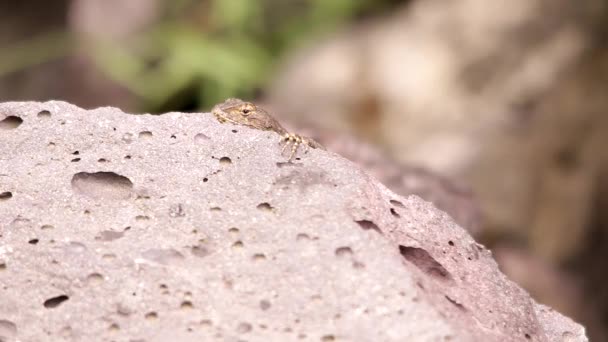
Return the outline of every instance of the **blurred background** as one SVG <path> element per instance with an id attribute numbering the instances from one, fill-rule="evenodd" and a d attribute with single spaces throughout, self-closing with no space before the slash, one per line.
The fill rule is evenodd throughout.
<path id="1" fill-rule="evenodd" d="M 586 325 L 592 341 L 608 341 L 608 148 L 608 0 L 519 0 L 503 1 L 469 0 L 450 1 L 430 0 L 72 0 L 40 1 L 0 1 L 0 101 L 61 99 L 83 107 L 116 106 L 127 112 L 208 111 L 217 101 L 236 96 L 263 104 L 296 131 L 312 135 L 330 149 L 358 163 L 399 194 L 417 194 L 449 213 L 479 241 L 491 248 L 502 270 L 542 302 Z"/>

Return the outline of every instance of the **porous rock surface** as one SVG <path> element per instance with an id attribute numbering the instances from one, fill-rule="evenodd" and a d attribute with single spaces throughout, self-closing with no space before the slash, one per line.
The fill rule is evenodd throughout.
<path id="1" fill-rule="evenodd" d="M 477 243 L 445 214 L 415 196 L 399 197 L 348 161 L 330 152 L 308 149 L 292 164 L 280 155 L 278 134 L 218 123 L 210 114 L 169 113 L 159 116 L 125 114 L 111 107 L 86 111 L 63 102 L 0 104 L 0 341 L 449 341 L 586 341 L 583 327 L 530 299 L 529 295 L 499 272 L 490 252 Z"/>

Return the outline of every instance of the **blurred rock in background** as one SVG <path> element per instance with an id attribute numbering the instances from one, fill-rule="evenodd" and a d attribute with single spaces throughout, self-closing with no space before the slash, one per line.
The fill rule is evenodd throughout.
<path id="1" fill-rule="evenodd" d="M 576 262 L 586 264 L 583 257 L 589 252 L 594 215 L 600 197 L 599 177 L 605 170 L 608 104 L 605 99 L 607 74 L 602 22 L 606 12 L 605 3 L 598 1 L 514 1 L 499 4 L 482 0 L 468 0 L 456 2 L 417 1 L 389 16 L 367 22 L 296 51 L 285 61 L 267 95 L 278 113 L 337 130 L 349 132 L 381 146 L 393 157 L 408 164 L 427 168 L 447 178 L 470 184 L 482 210 L 484 220 L 481 241 L 497 248 L 506 243 L 520 245 L 532 259 L 519 259 L 522 264 L 529 262 L 529 278 L 524 284 L 544 301 L 588 322 L 591 337 L 607 336 L 599 323 L 608 321 L 607 302 L 584 314 L 584 302 L 596 304 L 599 286 L 583 295 L 587 275 L 582 267 L 570 272 L 568 266 Z M 548 282 L 534 277 L 535 259 L 559 269 Z M 569 296 L 558 289 L 543 286 L 555 283 L 574 283 L 569 288 L 580 295 Z M 596 263 L 606 268 L 606 262 L 595 257 Z M 510 257 L 508 253 L 503 260 L 508 264 Z M 564 295 L 571 306 L 564 305 Z M 543 287 L 550 294 L 542 295 Z"/>
<path id="2" fill-rule="evenodd" d="M 608 323 L 608 251 L 608 184 L 606 180 L 608 127 L 606 88 L 608 81 L 608 2 L 604 0 L 515 0 L 510 2 L 415 0 L 302 1 L 296 0 L 189 0 L 176 2 L 80 0 L 39 3 L 30 1 L 0 3 L 0 101 L 62 99 L 87 108 L 111 104 L 130 112 L 201 111 L 227 96 L 256 97 L 294 127 L 316 127 L 309 132 L 333 150 L 357 162 L 399 194 L 416 193 L 450 214 L 482 242 L 495 250 L 503 269 L 541 301 L 586 324 L 591 340 L 606 340 Z"/>
<path id="3" fill-rule="evenodd" d="M 88 108 L 111 104 L 118 107 L 134 108 L 135 98 L 126 89 L 102 73 L 92 62 L 91 58 L 73 48 L 75 38 L 65 33 L 73 27 L 67 19 L 74 4 L 70 1 L 55 1 L 42 4 L 38 1 L 27 0 L 14 2 L 0 2 L 0 47 L 3 52 L 0 61 L 0 101 L 64 99 Z M 114 10 L 112 17 L 118 17 L 129 13 Z M 123 21 L 128 22 L 128 16 L 123 16 Z"/>

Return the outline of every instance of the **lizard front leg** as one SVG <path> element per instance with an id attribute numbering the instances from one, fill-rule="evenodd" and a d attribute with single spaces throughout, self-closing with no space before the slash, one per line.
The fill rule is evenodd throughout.
<path id="1" fill-rule="evenodd" d="M 296 154 L 299 147 L 305 142 L 305 138 L 297 134 L 291 133 L 285 133 L 282 138 L 282 143 L 283 141 L 284 145 L 281 151 L 281 155 L 283 155 L 286 148 L 291 144 L 291 150 L 290 155 L 288 159 L 288 162 L 290 162 Z"/>
<path id="2" fill-rule="evenodd" d="M 303 145 L 308 148 L 309 147 L 316 149 L 320 149 L 325 150 L 325 147 L 314 140 L 310 138 L 296 134 L 290 132 L 283 134 L 281 141 L 284 145 L 281 151 L 282 156 L 287 147 L 291 144 L 290 155 L 288 161 L 292 161 L 297 153 L 298 149 Z"/>

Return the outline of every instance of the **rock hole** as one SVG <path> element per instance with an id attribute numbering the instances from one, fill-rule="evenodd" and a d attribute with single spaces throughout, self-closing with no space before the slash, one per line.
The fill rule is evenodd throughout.
<path id="1" fill-rule="evenodd" d="M 51 116 L 51 115 L 50 111 L 46 110 L 41 110 L 37 115 L 38 118 L 50 118 Z"/>
<path id="2" fill-rule="evenodd" d="M 304 233 L 298 233 L 296 237 L 296 241 L 310 240 L 310 236 L 308 234 Z"/>
<path id="3" fill-rule="evenodd" d="M 0 319 L 0 341 L 14 341 L 17 336 L 17 332 L 18 332 L 16 324 L 11 321 L 2 319 Z"/>
<path id="4" fill-rule="evenodd" d="M 446 295 L 444 297 L 452 304 L 458 308 L 458 309 L 463 311 L 467 311 L 465 307 L 460 303 L 459 303 L 455 300 Z"/>
<path id="5" fill-rule="evenodd" d="M 278 168 L 289 167 L 300 167 L 303 165 L 299 163 L 295 164 L 291 162 L 277 162 L 276 165 Z M 300 160 L 298 159 L 296 158 L 296 160 Z"/>
<path id="6" fill-rule="evenodd" d="M 124 158 L 124 159 L 129 160 L 133 157 L 130 155 L 126 155 Z"/>
<path id="7" fill-rule="evenodd" d="M 162 249 L 151 249 L 147 250 L 142 253 L 143 258 L 157 263 L 165 265 L 174 264 L 181 262 L 185 258 L 182 254 L 176 250 L 171 248 L 167 249 Z"/>
<path id="8" fill-rule="evenodd" d="M 233 133 L 237 133 L 238 131 L 235 129 L 232 130 Z"/>
<path id="9" fill-rule="evenodd" d="M 236 330 L 237 330 L 237 332 L 242 334 L 250 332 L 253 328 L 251 324 L 246 322 L 241 322 L 243 323 L 239 323 Z"/>
<path id="10" fill-rule="evenodd" d="M 76 193 L 98 199 L 122 200 L 130 198 L 132 194 L 133 184 L 128 178 L 112 172 L 99 172 L 93 173 L 82 172 L 74 174 L 71 181 L 72 188 Z"/>
<path id="11" fill-rule="evenodd" d="M 23 123 L 23 119 L 17 116 L 8 116 L 2 120 L 0 120 L 0 129 L 8 130 L 12 129 L 16 129 L 18 127 Z"/>
<path id="12" fill-rule="evenodd" d="M 64 248 L 66 252 L 78 254 L 85 252 L 87 249 L 86 245 L 82 243 L 74 241 L 72 241 L 65 245 Z"/>
<path id="13" fill-rule="evenodd" d="M 399 249 L 400 253 L 407 261 L 411 263 L 425 273 L 437 279 L 444 280 L 452 280 L 450 273 L 438 262 L 425 250 L 421 248 L 411 247 L 399 245 Z"/>
<path id="14" fill-rule="evenodd" d="M 313 295 L 310 297 L 311 301 L 316 302 L 321 302 L 322 300 L 322 296 L 317 294 L 318 295 Z"/>
<path id="15" fill-rule="evenodd" d="M 180 304 L 180 308 L 185 310 L 192 309 L 193 307 L 193 303 L 190 301 L 184 301 Z"/>
<path id="16" fill-rule="evenodd" d="M 219 163 L 220 161 L 220 165 L 230 165 L 232 162 L 230 158 L 228 157 L 222 157 L 221 159 L 220 157 Z"/>
<path id="17" fill-rule="evenodd" d="M 109 331 L 116 331 L 120 330 L 120 328 L 118 324 L 114 323 L 112 323 L 108 328 Z"/>
<path id="18" fill-rule="evenodd" d="M 158 314 L 157 313 L 152 311 L 153 312 L 149 312 L 144 315 L 145 319 L 150 320 L 156 320 L 158 318 Z"/>
<path id="19" fill-rule="evenodd" d="M 266 259 L 266 258 L 265 254 L 261 253 L 257 253 L 253 255 L 252 259 L 255 261 L 262 261 Z"/>
<path id="20" fill-rule="evenodd" d="M 204 179 L 203 177 L 203 182 L 208 182 L 208 178 L 206 176 Z"/>
<path id="21" fill-rule="evenodd" d="M 239 233 L 239 229 L 235 227 L 233 227 L 229 229 L 228 232 L 233 234 L 237 234 Z"/>
<path id="22" fill-rule="evenodd" d="M 42 230 L 47 230 L 54 229 L 54 226 L 50 225 L 43 225 L 39 228 Z"/>
<path id="23" fill-rule="evenodd" d="M 346 257 L 352 255 L 353 253 L 351 248 L 347 246 L 343 247 L 340 247 L 335 250 L 335 255 L 339 257 Z"/>
<path id="24" fill-rule="evenodd" d="M 138 138 L 141 139 L 148 139 L 153 137 L 153 135 L 151 131 L 141 131 L 140 133 L 139 131 Z"/>
<path id="25" fill-rule="evenodd" d="M 68 300 L 70 298 L 66 295 L 61 295 L 59 296 L 53 297 L 46 300 L 43 304 L 45 308 L 55 308 L 62 304 L 64 302 Z"/>
<path id="26" fill-rule="evenodd" d="M 361 262 L 357 261 L 354 261 L 352 265 L 354 267 L 352 268 L 359 269 L 363 269 L 365 268 L 365 264 Z"/>
<path id="27" fill-rule="evenodd" d="M 566 331 L 562 333 L 563 342 L 571 342 L 577 340 L 575 339 L 575 335 L 574 333 L 569 331 Z"/>
<path id="28" fill-rule="evenodd" d="M 388 202 L 393 205 L 400 208 L 405 208 L 404 204 L 402 202 L 395 200 L 391 200 Z"/>
<path id="29" fill-rule="evenodd" d="M 30 220 L 19 215 L 12 221 L 11 226 L 18 228 L 24 228 L 29 226 L 29 224 Z"/>
<path id="30" fill-rule="evenodd" d="M 450 246 L 454 246 L 454 242 L 451 240 L 449 240 L 448 243 Z"/>
<path id="31" fill-rule="evenodd" d="M 131 143 L 133 140 L 133 134 L 129 133 L 125 133 L 122 137 L 122 140 L 126 143 Z"/>
<path id="32" fill-rule="evenodd" d="M 174 134 L 173 134 L 169 137 L 172 139 L 177 139 L 177 136 Z"/>
<path id="33" fill-rule="evenodd" d="M 79 155 L 80 154 L 78 150 L 77 150 L 73 152 L 72 151 L 72 155 Z"/>
<path id="34" fill-rule="evenodd" d="M 135 217 L 136 221 L 146 221 L 150 219 L 150 217 L 145 215 L 138 215 Z"/>
<path id="35" fill-rule="evenodd" d="M 9 199 L 12 198 L 12 193 L 10 192 L 4 192 L 0 193 L 0 201 L 4 201 Z"/>
<path id="36" fill-rule="evenodd" d="M 211 206 L 210 211 L 221 211 L 223 210 L 219 207 L 212 207 Z"/>
<path id="37" fill-rule="evenodd" d="M 209 137 L 202 133 L 199 133 L 194 136 L 194 141 L 198 143 L 201 143 L 211 139 Z"/>
<path id="38" fill-rule="evenodd" d="M 116 240 L 123 237 L 125 233 L 121 232 L 118 232 L 109 230 L 105 230 L 101 232 L 100 232 L 98 236 L 95 237 L 96 240 L 105 241 L 111 241 Z"/>
<path id="39" fill-rule="evenodd" d="M 261 310 L 265 311 L 269 309 L 270 309 L 271 305 L 270 301 L 266 300 L 261 300 L 259 304 Z"/>
<path id="40" fill-rule="evenodd" d="M 358 220 L 360 221 L 355 221 L 362 229 L 367 230 L 372 229 L 377 232 L 381 234 L 382 234 L 382 232 L 378 226 L 372 221 L 368 220 Z"/>
<path id="41" fill-rule="evenodd" d="M 92 273 L 87 276 L 87 282 L 90 284 L 97 284 L 101 283 L 104 279 L 104 277 L 99 273 Z"/>
<path id="42" fill-rule="evenodd" d="M 524 333 L 526 334 L 524 335 L 526 339 L 529 339 L 527 340 L 531 339 L 531 335 L 527 334 L 529 333 Z"/>
<path id="43" fill-rule="evenodd" d="M 172 205 L 171 206 L 169 209 L 169 216 L 172 217 L 182 217 L 186 216 L 185 209 L 184 211 L 184 206 L 180 203 Z"/>
<path id="44" fill-rule="evenodd" d="M 34 239 L 30 239 L 28 242 L 29 244 L 36 245 L 39 241 L 39 239 L 35 238 Z"/>
<path id="45" fill-rule="evenodd" d="M 101 163 L 105 163 L 109 161 L 108 160 L 104 158 L 99 158 L 97 161 L 97 162 Z"/>
<path id="46" fill-rule="evenodd" d="M 243 242 L 239 240 L 240 241 L 237 241 L 232 244 L 232 248 L 237 249 L 239 249 L 243 247 L 244 246 Z"/>
<path id="47" fill-rule="evenodd" d="M 191 252 L 194 256 L 198 257 L 203 258 L 209 255 L 211 253 L 205 247 L 201 246 L 195 246 L 191 248 Z"/>
<path id="48" fill-rule="evenodd" d="M 393 208 L 391 208 L 390 211 L 391 214 L 395 217 L 399 218 L 401 217 L 399 213 Z"/>
<path id="49" fill-rule="evenodd" d="M 273 210 L 274 208 L 269 203 L 265 202 L 264 202 L 257 205 L 257 209 L 258 209 L 262 211 L 266 211 L 268 212 Z"/>
<path id="50" fill-rule="evenodd" d="M 168 288 L 169 287 L 165 284 L 161 284 L 160 283 L 159 288 L 163 290 L 167 290 Z"/>
<path id="51" fill-rule="evenodd" d="M 335 336 L 333 335 L 324 335 L 323 337 L 322 335 L 321 341 L 326 342 L 327 342 L 335 341 Z"/>
<path id="52" fill-rule="evenodd" d="M 75 158 L 70 161 L 72 162 L 78 162 L 82 159 L 80 158 Z"/>
<path id="53" fill-rule="evenodd" d="M 0 271 L 2 271 L 6 270 L 7 266 L 5 262 L 0 262 Z"/>

